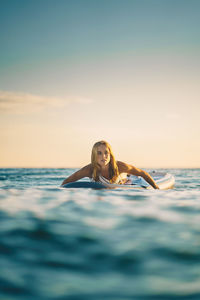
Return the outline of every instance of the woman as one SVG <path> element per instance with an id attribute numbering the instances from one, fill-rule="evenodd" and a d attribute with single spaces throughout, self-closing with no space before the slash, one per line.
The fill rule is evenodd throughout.
<path id="1" fill-rule="evenodd" d="M 151 176 L 146 172 L 133 166 L 120 161 L 116 161 L 113 154 L 111 147 L 106 141 L 100 141 L 95 143 L 92 149 L 91 159 L 91 163 L 82 168 L 65 179 L 62 183 L 62 185 L 68 183 L 73 182 L 85 177 L 88 177 L 96 181 L 109 184 L 109 183 L 113 183 L 122 184 L 126 183 L 126 179 L 122 179 L 122 174 L 124 173 L 132 175 L 139 176 L 143 177 L 153 188 L 158 189 L 159 188 Z"/>

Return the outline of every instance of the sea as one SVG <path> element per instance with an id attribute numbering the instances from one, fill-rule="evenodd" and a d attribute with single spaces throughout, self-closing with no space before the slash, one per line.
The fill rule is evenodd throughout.
<path id="1" fill-rule="evenodd" d="M 91 300 L 166 299 L 200 299 L 200 169 L 164 169 L 158 170 L 173 174 L 176 180 L 174 188 L 170 190 L 133 190 L 115 189 L 111 190 L 73 189 L 66 189 L 59 187 L 63 180 L 77 169 L 62 168 L 0 168 L 0 300 L 38 300 L 43 299 L 68 300 Z M 153 170 L 144 169 L 149 172 Z"/>

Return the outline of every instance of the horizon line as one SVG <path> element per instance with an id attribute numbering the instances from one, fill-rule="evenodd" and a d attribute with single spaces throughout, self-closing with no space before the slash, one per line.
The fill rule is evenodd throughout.
<path id="1" fill-rule="evenodd" d="M 68 167 L 64 166 L 62 167 L 40 166 L 0 166 L 0 169 L 77 169 L 77 168 L 79 169 L 83 167 L 84 166 Z M 176 166 L 170 167 L 147 167 L 143 166 L 139 168 L 142 169 L 200 169 L 200 165 L 199 167 L 191 167 L 185 166 L 179 167 L 181 166 L 174 167 Z"/>

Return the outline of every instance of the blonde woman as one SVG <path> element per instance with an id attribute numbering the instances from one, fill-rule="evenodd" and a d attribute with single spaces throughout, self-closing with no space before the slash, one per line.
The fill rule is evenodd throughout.
<path id="1" fill-rule="evenodd" d="M 120 161 L 116 161 L 114 156 L 110 145 L 105 141 L 100 141 L 95 143 L 92 149 L 91 159 L 91 163 L 85 166 L 65 179 L 62 183 L 62 185 L 73 182 L 85 177 L 88 177 L 95 181 L 105 184 L 113 183 L 122 184 L 126 183 L 127 179 L 122 178 L 123 173 L 143 177 L 153 188 L 158 189 L 159 188 L 151 176 L 146 172 L 133 166 Z"/>

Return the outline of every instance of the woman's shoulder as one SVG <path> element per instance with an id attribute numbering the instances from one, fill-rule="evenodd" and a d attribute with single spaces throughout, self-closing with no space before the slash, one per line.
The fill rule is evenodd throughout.
<path id="1" fill-rule="evenodd" d="M 93 167 L 92 169 L 92 164 L 91 163 L 81 168 L 80 171 L 83 172 L 86 177 L 92 177 Z"/>
<path id="2" fill-rule="evenodd" d="M 119 173 L 123 173 L 124 171 L 124 173 L 128 172 L 131 166 L 130 165 L 126 163 L 121 161 L 117 161 L 117 165 L 119 170 Z"/>
<path id="3" fill-rule="evenodd" d="M 121 161 L 117 161 L 117 166 L 120 167 L 124 167 L 128 165 L 126 163 Z"/>

